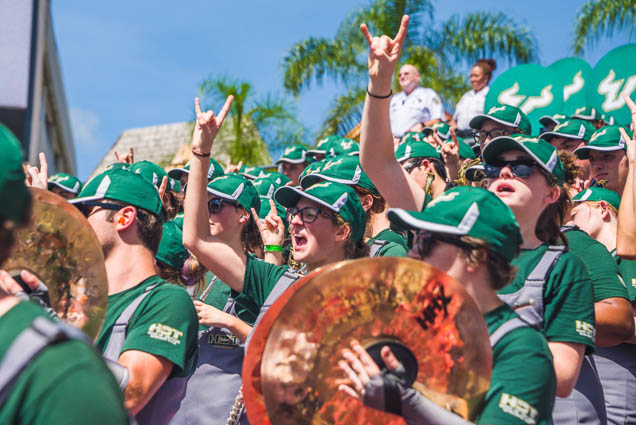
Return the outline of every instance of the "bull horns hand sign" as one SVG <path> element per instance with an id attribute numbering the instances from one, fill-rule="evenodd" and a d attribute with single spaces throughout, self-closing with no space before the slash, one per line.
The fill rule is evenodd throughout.
<path id="1" fill-rule="evenodd" d="M 402 46 L 407 36 L 409 17 L 405 14 L 402 18 L 399 30 L 397 34 L 393 39 L 386 35 L 378 37 L 372 36 L 366 24 L 360 24 L 361 31 L 369 45 L 369 55 L 368 59 L 369 65 L 369 74 L 371 78 L 378 77 L 391 78 L 401 52 Z"/>
<path id="2" fill-rule="evenodd" d="M 202 113 L 199 97 L 195 98 L 195 107 L 196 117 L 195 128 L 193 133 L 192 148 L 201 152 L 209 153 L 215 138 L 219 131 L 229 111 L 234 97 L 230 95 L 227 98 L 223 107 L 217 117 L 211 109 Z"/>

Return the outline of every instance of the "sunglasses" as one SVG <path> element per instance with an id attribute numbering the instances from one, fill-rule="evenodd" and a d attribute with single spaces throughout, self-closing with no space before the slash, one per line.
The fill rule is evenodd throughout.
<path id="1" fill-rule="evenodd" d="M 286 209 L 288 221 L 292 221 L 293 217 L 299 214 L 301 219 L 304 223 L 314 223 L 320 214 L 326 217 L 334 217 L 334 214 L 330 214 L 316 207 L 308 206 L 300 209 L 293 207 Z"/>
<path id="2" fill-rule="evenodd" d="M 535 168 L 541 169 L 537 163 L 530 159 L 517 159 L 519 160 L 507 161 L 502 161 L 491 164 L 485 164 L 484 169 L 485 177 L 491 179 L 498 178 L 503 168 L 508 167 L 514 176 L 524 179 L 530 177 Z"/>
<path id="3" fill-rule="evenodd" d="M 495 138 L 508 135 L 514 134 L 518 131 L 507 129 L 494 129 L 490 131 L 480 130 L 476 131 L 474 135 L 474 140 L 478 143 L 482 143 L 490 136 L 491 140 Z"/>
<path id="4" fill-rule="evenodd" d="M 241 206 L 236 202 L 220 198 L 216 198 L 208 201 L 208 210 L 210 214 L 218 214 L 221 210 L 222 209 L 224 204 L 233 206 L 237 208 Z"/>
<path id="5" fill-rule="evenodd" d="M 115 211 L 123 208 L 123 206 L 110 203 L 103 202 L 97 201 L 88 201 L 80 204 L 76 204 L 76 206 L 81 213 L 87 218 L 91 215 L 94 210 L 94 207 L 98 207 L 107 210 L 111 210 Z"/>
<path id="6" fill-rule="evenodd" d="M 443 235 L 438 233 L 432 233 L 434 232 L 419 230 L 421 231 L 412 231 L 413 239 L 413 246 L 417 247 L 418 253 L 420 258 L 423 259 L 429 256 L 433 248 L 437 242 L 447 243 L 462 248 L 471 249 L 476 247 L 463 241 L 457 237 Z"/>

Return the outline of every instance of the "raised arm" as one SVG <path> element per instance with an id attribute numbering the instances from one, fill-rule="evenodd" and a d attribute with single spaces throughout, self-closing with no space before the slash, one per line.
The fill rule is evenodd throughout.
<path id="1" fill-rule="evenodd" d="M 616 246 L 617 254 L 622 258 L 630 260 L 636 260 L 636 220 L 634 216 L 636 209 L 636 173 L 634 169 L 636 165 L 636 140 L 631 139 L 625 131 L 621 129 L 621 134 L 627 144 L 628 175 L 622 195 L 618 218 L 617 247 Z M 624 93 L 624 98 L 631 112 L 632 120 L 632 130 L 636 131 L 636 104 Z"/>
<path id="2" fill-rule="evenodd" d="M 392 76 L 399 58 L 402 46 L 406 38 L 409 18 L 406 14 L 402 19 L 400 28 L 394 40 L 384 34 L 380 37 L 373 37 L 366 25 L 362 24 L 360 28 L 369 45 L 369 83 L 361 123 L 360 152 L 360 159 L 362 167 L 391 207 L 412 210 L 421 210 L 425 200 L 425 192 L 402 168 L 395 158 L 392 132 L 390 126 L 389 111 Z M 395 188 L 408 188 L 408 190 L 395 190 Z"/>
<path id="3" fill-rule="evenodd" d="M 210 152 L 215 138 L 219 131 L 233 101 L 233 97 L 229 95 L 218 117 L 211 111 L 202 112 L 199 99 L 195 99 L 196 120 L 192 143 L 192 157 L 190 163 L 190 171 L 184 205 L 183 240 L 184 246 L 193 253 L 206 268 L 211 271 L 220 279 L 236 291 L 242 291 L 245 271 L 246 257 L 242 251 L 237 251 L 223 241 L 211 235 L 209 228 L 209 215 L 207 205 L 207 171 L 209 166 Z"/>

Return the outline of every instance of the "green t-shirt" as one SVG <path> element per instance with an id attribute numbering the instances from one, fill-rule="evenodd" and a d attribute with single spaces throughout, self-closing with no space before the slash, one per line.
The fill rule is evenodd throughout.
<path id="1" fill-rule="evenodd" d="M 181 287 L 167 282 L 156 276 L 152 276 L 134 287 L 112 295 L 108 296 L 108 306 L 103 327 L 96 344 L 97 348 L 103 352 L 106 348 L 115 322 L 129 304 L 145 291 L 148 286 L 158 284 L 142 301 L 131 318 L 129 324 L 122 352 L 129 350 L 136 350 L 164 357 L 173 363 L 174 367 L 169 377 L 182 377 L 189 376 L 194 370 L 197 360 L 197 341 L 198 317 L 192 301 L 186 291 Z"/>
<path id="2" fill-rule="evenodd" d="M 406 238 L 399 233 L 395 232 L 388 228 L 378 233 L 374 238 L 370 238 L 367 242 L 368 247 L 372 247 L 375 241 L 387 241 L 380 249 L 377 256 L 383 257 L 386 256 L 407 257 L 408 251 Z"/>
<path id="3" fill-rule="evenodd" d="M 493 366 L 490 384 L 485 401 L 485 406 L 480 415 L 478 424 L 548 424 L 551 418 L 556 388 L 556 379 L 551 352 L 544 337 L 537 331 L 529 326 L 512 330 L 499 341 L 493 349 Z M 484 314 L 490 335 L 494 333 L 502 324 L 513 318 L 519 316 L 506 304 Z"/>
<path id="4" fill-rule="evenodd" d="M 621 259 L 616 253 L 615 248 L 611 253 L 612 257 L 614 258 L 618 265 L 624 282 L 627 288 L 628 295 L 631 302 L 636 301 L 636 261 Z"/>
<path id="5" fill-rule="evenodd" d="M 544 322 L 542 332 L 548 341 L 555 342 L 562 342 L 581 343 L 588 347 L 588 353 L 594 349 L 595 325 L 593 288 L 585 266 L 579 258 L 570 252 L 564 252 L 555 265 L 543 288 Z M 514 293 L 523 287 L 525 280 L 540 260 L 548 248 L 545 244 L 535 249 L 529 250 L 522 250 L 521 254 L 511 262 L 518 270 L 515 277 L 511 283 L 498 292 L 502 294 Z"/>
<path id="6" fill-rule="evenodd" d="M 229 286 L 220 280 L 218 278 L 212 286 L 208 295 L 203 302 L 220 310 L 223 311 L 231 294 L 233 293 L 238 296 L 238 293 L 234 292 Z M 256 317 L 252 312 L 244 308 L 237 303 L 235 305 L 235 311 L 238 318 L 250 325 L 253 325 Z M 206 288 L 210 283 L 215 275 L 208 271 L 205 276 Z M 207 330 L 209 326 L 199 325 L 199 330 Z"/>
<path id="7" fill-rule="evenodd" d="M 564 233 L 568 241 L 569 252 L 570 251 L 582 260 L 586 267 L 592 283 L 594 294 L 594 301 L 597 302 L 609 298 L 618 297 L 628 299 L 628 294 L 625 285 L 620 277 L 620 272 L 618 266 L 604 245 L 594 239 L 584 232 L 579 230 L 571 230 Z"/>
<path id="8" fill-rule="evenodd" d="M 19 376 L 6 401 L 0 410 L 0 425 L 76 425 L 83 424 L 106 425 L 120 425 L 129 423 L 127 413 L 123 405 L 123 397 L 114 378 L 96 351 L 84 342 L 73 340 L 50 346 L 34 358 Z M 36 317 L 49 317 L 41 308 L 29 302 L 21 302 L 0 317 L 0 362 L 4 357 L 11 344 L 20 333 L 31 324 Z"/>

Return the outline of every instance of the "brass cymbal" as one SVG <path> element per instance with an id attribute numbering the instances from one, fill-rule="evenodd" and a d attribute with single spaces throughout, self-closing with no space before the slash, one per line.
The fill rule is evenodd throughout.
<path id="1" fill-rule="evenodd" d="M 378 340 L 400 342 L 417 358 L 417 373 L 413 387 L 438 404 L 468 419 L 474 418 L 488 389 L 492 364 L 492 356 L 487 329 L 483 316 L 469 294 L 455 281 L 446 274 L 423 262 L 411 259 L 384 257 L 340 262 L 317 270 L 292 285 L 272 306 L 255 329 L 244 361 L 243 374 L 243 391 L 248 418 L 253 425 L 294 424 L 404 424 L 403 420 L 397 416 L 368 408 L 337 389 L 337 381 L 345 377 L 337 365 L 343 351 L 354 338 L 366 346 Z"/>
<path id="2" fill-rule="evenodd" d="M 10 257 L 4 267 L 11 275 L 24 269 L 33 273 L 48 286 L 51 305 L 60 319 L 79 328 L 90 337 L 94 339 L 98 336 L 103 323 L 107 305 L 107 279 L 103 255 L 100 243 L 85 217 L 62 197 L 52 192 L 40 189 L 30 188 L 33 201 L 30 224 L 18 230 L 15 244 Z"/>

